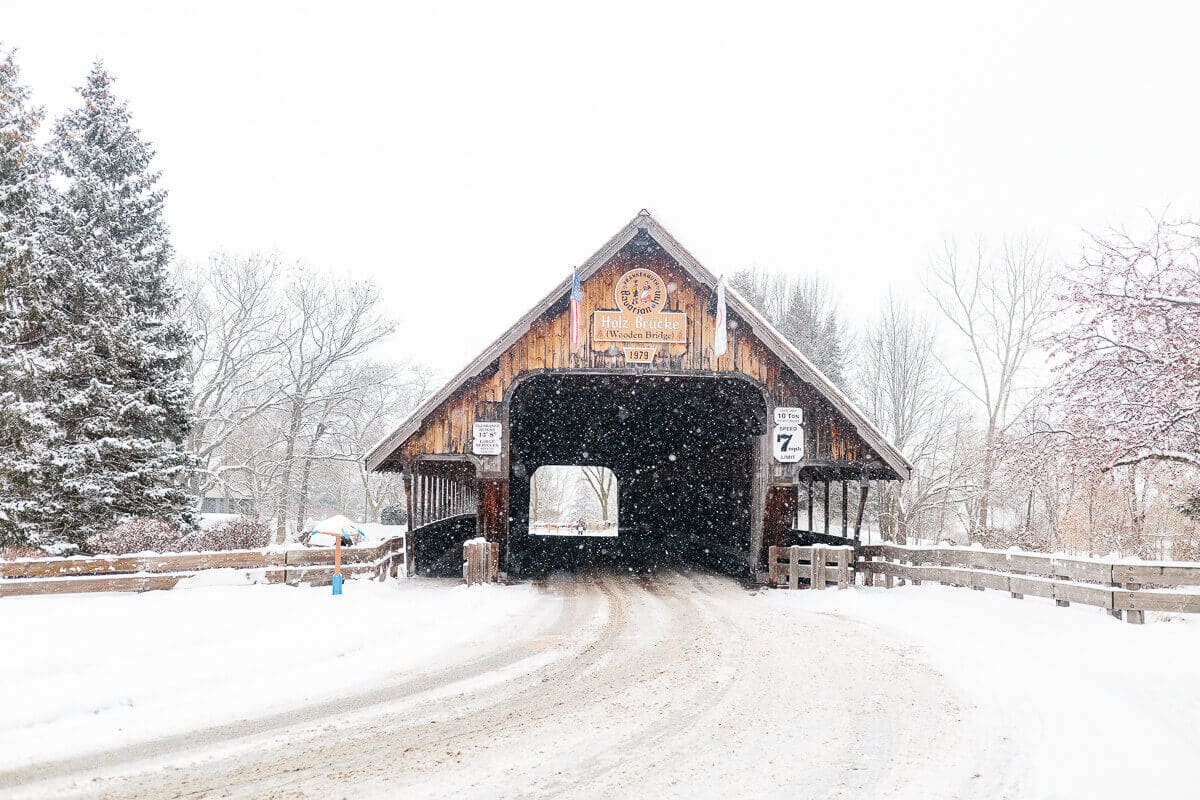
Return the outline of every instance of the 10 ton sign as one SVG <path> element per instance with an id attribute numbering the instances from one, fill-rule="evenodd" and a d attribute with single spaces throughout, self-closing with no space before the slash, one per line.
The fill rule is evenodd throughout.
<path id="1" fill-rule="evenodd" d="M 773 451 L 776 460 L 783 463 L 792 463 L 797 462 L 803 457 L 804 449 L 803 416 L 802 408 L 778 407 L 774 410 Z"/>

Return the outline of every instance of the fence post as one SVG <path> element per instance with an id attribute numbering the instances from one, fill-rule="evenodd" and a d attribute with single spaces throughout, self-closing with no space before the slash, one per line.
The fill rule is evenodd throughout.
<path id="1" fill-rule="evenodd" d="M 849 567 L 849 559 L 850 551 L 844 548 L 838 550 L 837 564 L 838 574 L 838 589 L 846 589 L 849 584 L 849 579 L 852 578 L 852 573 Z"/>
<path id="2" fill-rule="evenodd" d="M 1144 624 L 1144 610 L 1125 609 L 1125 620 L 1131 624 Z M 1142 589 L 1142 584 L 1134 582 L 1125 582 L 1124 589 L 1131 591 L 1136 591 Z"/>
<path id="3" fill-rule="evenodd" d="M 810 587 L 814 589 L 821 590 L 825 590 L 826 574 L 826 546 L 814 544 L 811 549 L 810 570 Z"/>
<path id="4" fill-rule="evenodd" d="M 789 548 L 788 585 L 789 590 L 799 590 L 799 567 L 800 549 L 799 545 L 793 545 Z"/>

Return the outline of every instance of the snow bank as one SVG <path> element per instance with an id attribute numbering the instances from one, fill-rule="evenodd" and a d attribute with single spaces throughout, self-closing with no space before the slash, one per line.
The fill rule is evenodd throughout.
<path id="1" fill-rule="evenodd" d="M 471 657 L 501 638 L 520 637 L 543 614 L 557 614 L 558 601 L 527 586 L 461 586 L 419 579 L 385 584 L 370 580 L 349 580 L 343 596 L 333 597 L 328 587 L 257 586 L 250 588 L 221 586 L 132 594 L 112 593 L 6 598 L 0 604 L 0 640 L 10 644 L 0 665 L 0 686 L 5 687 L 0 724 L 0 768 L 140 741 L 335 697 L 351 685 L 358 691 L 436 659 Z M 246 570 L 214 570 L 191 580 L 192 584 L 254 582 Z"/>
<path id="2" fill-rule="evenodd" d="M 1010 796 L 1026 798 L 1195 797 L 1195 759 L 1200 750 L 1200 685 L 1195 676 L 1200 659 L 1200 618 L 1147 613 L 1147 625 L 1131 626 L 1090 607 L 1057 608 L 1049 599 L 1012 600 L 1006 594 L 931 586 L 888 589 L 860 588 L 847 591 L 764 591 L 765 601 L 790 609 L 831 614 L 891 630 L 914 645 L 910 654 L 946 676 L 976 708 L 980 734 L 1000 746 L 1015 746 L 1021 765 L 1012 772 L 1025 775 L 1026 785 Z M 879 675 L 884 691 L 889 676 Z"/>

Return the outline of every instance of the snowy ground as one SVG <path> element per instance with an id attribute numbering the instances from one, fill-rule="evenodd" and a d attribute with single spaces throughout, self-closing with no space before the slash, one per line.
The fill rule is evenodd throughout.
<path id="1" fill-rule="evenodd" d="M 753 591 L 711 575 L 667 574 L 655 578 L 559 577 L 542 586 L 466 587 L 421 580 L 390 584 L 354 581 L 337 600 L 324 589 L 269 587 L 191 589 L 133 595 L 9 598 L 0 603 L 0 637 L 23 647 L 0 665 L 5 694 L 0 723 L 0 795 L 133 797 L 190 795 L 412 797 L 775 797 L 1194 798 L 1200 795 L 1194 757 L 1200 752 L 1200 620 L 1156 617 L 1143 626 L 1126 625 L 1089 608 L 1057 609 L 1051 602 L 937 587 L 810 592 Z"/>
<path id="2" fill-rule="evenodd" d="M 1147 614 L 1147 624 L 1139 627 L 1115 620 L 1099 609 L 1082 606 L 1059 608 L 1047 599 L 1014 600 L 1004 593 L 935 586 L 909 587 L 890 590 L 864 589 L 842 592 L 771 592 L 766 599 L 797 615 L 819 613 L 864 623 L 891 634 L 912 646 L 911 655 L 944 675 L 953 691 L 971 703 L 972 725 L 996 742 L 1011 736 L 1015 745 L 1012 768 L 1022 776 L 1021 798 L 1200 797 L 1200 619 L 1195 615 Z"/>
<path id="3" fill-rule="evenodd" d="M 111 593 L 5 598 L 0 605 L 0 641 L 6 642 L 6 655 L 0 662 L 0 686 L 4 687 L 0 717 L 0 772 L 38 761 L 138 742 L 321 701 L 436 661 L 452 650 L 461 655 L 484 650 L 544 616 L 555 616 L 556 604 L 530 587 L 480 587 L 482 591 L 422 581 L 383 584 L 366 579 L 348 581 L 343 596 L 333 597 L 328 587 L 207 587 L 145 593 Z"/>

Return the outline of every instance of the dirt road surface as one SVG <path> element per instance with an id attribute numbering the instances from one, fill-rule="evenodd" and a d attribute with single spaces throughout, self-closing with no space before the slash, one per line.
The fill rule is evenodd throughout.
<path id="1" fill-rule="evenodd" d="M 754 592 L 728 579 L 702 573 L 671 573 L 645 578 L 600 574 L 547 580 L 543 591 L 563 597 L 559 618 L 475 660 L 408 673 L 340 700 L 80 758 L 0 774 L 0 795 L 23 797 L 151 798 L 262 797 L 701 798 L 763 797 L 894 798 L 1019 797 L 1021 790 L 1005 731 L 980 722 L 973 706 L 958 699 L 940 676 L 915 659 L 906 645 L 875 629 L 828 614 L 796 614 L 783 621 Z"/>

